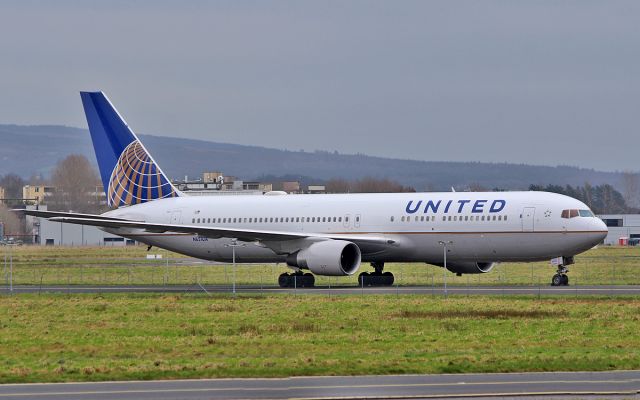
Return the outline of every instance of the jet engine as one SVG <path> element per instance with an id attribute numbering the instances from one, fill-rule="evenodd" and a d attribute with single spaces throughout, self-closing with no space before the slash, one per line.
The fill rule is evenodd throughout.
<path id="1" fill-rule="evenodd" d="M 495 263 L 491 262 L 447 262 L 447 270 L 448 270 L 457 274 L 475 274 L 486 273 L 490 271 L 493 267 Z M 439 263 L 437 264 L 433 264 L 443 267 L 443 263 Z"/>
<path id="2" fill-rule="evenodd" d="M 359 268 L 361 261 L 361 252 L 358 246 L 351 242 L 340 240 L 327 240 L 313 243 L 308 247 L 289 255 L 286 260 L 287 264 L 291 266 L 309 270 L 315 274 L 320 275 L 340 276 L 349 275 L 353 275 Z"/>

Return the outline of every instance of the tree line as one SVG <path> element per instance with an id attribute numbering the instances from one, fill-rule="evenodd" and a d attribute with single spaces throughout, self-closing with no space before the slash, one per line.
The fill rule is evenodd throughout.
<path id="1" fill-rule="evenodd" d="M 549 185 L 545 186 L 539 185 L 530 185 L 529 190 L 538 191 L 544 191 L 562 194 L 572 197 L 583 202 L 596 214 L 615 214 L 636 213 L 640 212 L 638 209 L 628 205 L 625 200 L 625 196 L 608 184 L 593 186 L 586 182 L 583 186 L 575 186 L 568 185 L 564 186 L 556 185 Z"/>

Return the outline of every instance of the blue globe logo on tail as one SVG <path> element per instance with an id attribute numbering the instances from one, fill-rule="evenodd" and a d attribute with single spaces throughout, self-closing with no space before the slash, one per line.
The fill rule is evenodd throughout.
<path id="1" fill-rule="evenodd" d="M 107 202 L 110 207 L 118 207 L 138 204 L 154 200 L 180 196 L 180 192 L 173 186 L 133 132 L 108 99 L 103 92 L 80 92 L 103 184 L 107 197 Z"/>
<path id="2" fill-rule="evenodd" d="M 127 146 L 120 156 L 116 165 L 111 175 L 107 192 L 108 202 L 110 206 L 125 205 L 131 205 L 145 202 L 161 198 L 176 197 L 177 194 L 172 185 L 167 180 L 138 140 L 136 140 Z"/>

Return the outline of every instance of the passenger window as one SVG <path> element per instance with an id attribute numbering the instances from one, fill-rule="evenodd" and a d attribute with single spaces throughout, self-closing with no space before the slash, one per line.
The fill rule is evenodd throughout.
<path id="1" fill-rule="evenodd" d="M 192 221 L 192 223 L 195 223 L 195 218 L 193 218 Z"/>
<path id="2" fill-rule="evenodd" d="M 333 217 L 333 222 L 337 222 L 337 218 L 335 217 Z"/>
<path id="3" fill-rule="evenodd" d="M 465 216 L 465 221 L 468 221 L 468 216 Z"/>
<path id="4" fill-rule="evenodd" d="M 452 219 L 452 218 L 450 215 L 448 218 L 448 221 L 451 221 Z"/>
<path id="5" fill-rule="evenodd" d="M 493 217 L 493 221 L 496 221 L 497 217 L 494 215 Z"/>
<path id="6" fill-rule="evenodd" d="M 306 222 L 310 222 L 310 217 L 307 217 L 306 220 Z"/>
<path id="7" fill-rule="evenodd" d="M 338 222 L 342 222 L 342 217 L 338 217 Z"/>
<path id="8" fill-rule="evenodd" d="M 485 220 L 485 216 L 481 216 L 481 221 L 484 221 Z"/>
<path id="9" fill-rule="evenodd" d="M 505 215 L 503 219 L 504 219 L 505 222 L 507 219 L 507 215 Z"/>
<path id="10" fill-rule="evenodd" d="M 349 222 L 349 217 L 347 217 L 349 216 L 345 217 L 345 222 Z"/>
<path id="11" fill-rule="evenodd" d="M 402 222 L 406 221 L 405 220 L 405 216 L 402 216 L 401 219 Z"/>
<path id="12" fill-rule="evenodd" d="M 391 223 L 392 222 L 394 222 L 394 218 L 392 215 L 390 218 Z"/>
<path id="13" fill-rule="evenodd" d="M 312 217 L 312 222 L 315 222 L 315 217 Z"/>

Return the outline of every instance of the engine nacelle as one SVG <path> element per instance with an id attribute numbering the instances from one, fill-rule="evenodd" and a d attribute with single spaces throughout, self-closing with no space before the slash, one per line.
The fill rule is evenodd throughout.
<path id="1" fill-rule="evenodd" d="M 459 274 L 475 274 L 486 273 L 490 271 L 493 267 L 495 263 L 491 262 L 447 262 L 447 270 L 454 273 Z M 441 263 L 435 264 L 441 267 L 445 266 Z"/>
<path id="2" fill-rule="evenodd" d="M 315 242 L 308 247 L 297 252 L 289 255 L 286 260 L 288 265 L 309 270 L 313 273 L 319 275 L 339 276 L 352 275 L 358 270 L 361 262 L 361 252 L 358 246 L 351 242 L 340 240 L 325 240 L 327 241 Z"/>

